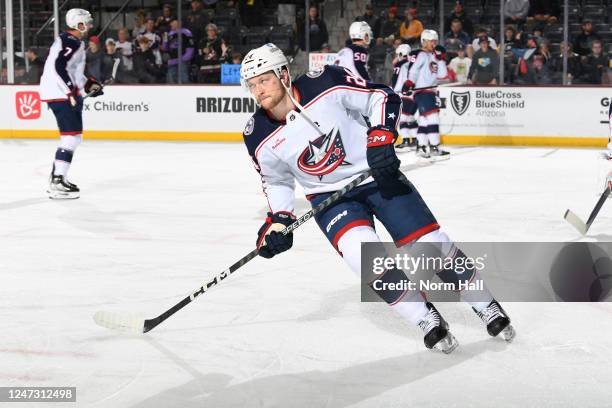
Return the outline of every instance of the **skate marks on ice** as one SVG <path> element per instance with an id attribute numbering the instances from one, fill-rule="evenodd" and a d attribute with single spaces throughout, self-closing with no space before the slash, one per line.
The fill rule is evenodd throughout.
<path id="1" fill-rule="evenodd" d="M 190 374 L 193 379 L 179 386 L 161 391 L 130 407 L 133 408 L 165 408 L 169 406 L 179 406 L 183 408 L 221 407 L 226 408 L 274 407 L 283 408 L 326 408 L 330 407 L 341 408 L 372 400 L 387 392 L 400 387 L 409 386 L 426 378 L 456 367 L 486 352 L 502 352 L 505 348 L 503 344 L 485 340 L 465 345 L 453 355 L 443 355 L 424 350 L 408 355 L 403 355 L 360 363 L 334 370 L 311 370 L 302 372 L 260 376 L 236 383 L 230 375 L 223 373 L 202 373 L 186 362 L 178 355 L 154 340 L 147 340 L 151 345 L 172 362 Z M 404 400 L 400 406 L 407 406 L 414 396 L 407 392 Z M 364 344 L 374 345 L 364 340 Z"/>
<path id="2" fill-rule="evenodd" d="M 41 197 L 33 198 L 23 199 L 10 202 L 0 202 L 0 211 L 10 210 L 15 209 L 19 209 L 30 206 L 46 203 L 50 201 L 48 197 L 44 196 L 41 192 Z"/>

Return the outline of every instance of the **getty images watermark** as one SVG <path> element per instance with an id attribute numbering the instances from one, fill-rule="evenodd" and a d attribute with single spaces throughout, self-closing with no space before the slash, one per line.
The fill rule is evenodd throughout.
<path id="1" fill-rule="evenodd" d="M 575 243 L 549 242 L 515 242 L 493 243 L 462 242 L 453 244 L 447 243 L 414 243 L 398 248 L 392 243 L 362 243 L 361 260 L 362 301 L 373 302 L 382 300 L 376 291 L 422 291 L 433 301 L 458 301 L 461 293 L 468 291 L 475 296 L 484 291 L 485 284 L 498 301 L 522 302 L 554 301 L 575 302 L 599 302 L 612 300 L 612 242 L 579 242 Z M 479 274 L 485 281 L 473 279 L 475 273 Z"/>

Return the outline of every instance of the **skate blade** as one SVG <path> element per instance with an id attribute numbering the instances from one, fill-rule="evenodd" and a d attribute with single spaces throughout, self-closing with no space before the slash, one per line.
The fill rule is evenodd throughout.
<path id="1" fill-rule="evenodd" d="M 445 354 L 449 354 L 453 352 L 459 345 L 458 341 L 456 339 L 452 334 L 453 333 L 448 332 L 447 336 L 438 342 L 434 347 L 436 349 L 444 353 Z"/>
<path id="2" fill-rule="evenodd" d="M 431 156 L 429 160 L 436 162 L 445 161 L 450 159 L 450 155 L 444 155 L 442 156 Z"/>
<path id="3" fill-rule="evenodd" d="M 57 199 L 61 200 L 72 199 L 77 199 L 80 197 L 80 193 L 72 193 L 51 191 L 47 191 L 49 199 Z"/>
<path id="4" fill-rule="evenodd" d="M 508 325 L 500 334 L 505 341 L 509 343 L 512 342 L 516 335 L 516 332 L 512 325 Z"/>

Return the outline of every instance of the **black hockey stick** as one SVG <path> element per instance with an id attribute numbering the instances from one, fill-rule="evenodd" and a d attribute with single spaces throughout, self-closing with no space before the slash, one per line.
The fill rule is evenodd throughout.
<path id="1" fill-rule="evenodd" d="M 609 196 L 611 192 L 611 187 L 612 186 L 608 185 L 602 194 L 591 213 L 586 223 L 585 223 L 574 213 L 568 209 L 564 215 L 564 219 L 574 226 L 582 235 L 585 235 L 594 221 L 600 210 L 605 202 Z"/>
<path id="2" fill-rule="evenodd" d="M 258 249 L 254 249 L 227 269 L 218 274 L 211 280 L 206 283 L 172 307 L 157 317 L 150 319 L 144 319 L 120 313 L 103 311 L 96 312 L 94 316 L 94 321 L 99 325 L 108 328 L 133 333 L 146 333 L 153 329 L 191 302 L 197 297 L 218 284 L 234 272 L 253 259 L 258 255 Z M 303 215 L 290 225 L 281 232 L 285 235 L 296 229 L 315 215 L 323 210 L 347 193 L 352 190 L 371 175 L 371 171 L 367 171 L 356 178 L 340 190 L 335 192 L 331 196 Z"/>
<path id="3" fill-rule="evenodd" d="M 116 78 L 116 75 L 120 61 L 120 59 L 115 57 L 111 73 L 111 77 L 103 82 L 100 89 L 102 89 L 106 86 L 114 82 Z M 90 97 L 94 94 L 100 90 L 96 90 L 89 93 L 84 96 L 83 99 L 84 100 Z"/>

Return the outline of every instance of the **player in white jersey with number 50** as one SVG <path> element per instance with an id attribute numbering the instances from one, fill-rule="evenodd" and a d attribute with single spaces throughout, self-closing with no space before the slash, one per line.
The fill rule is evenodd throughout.
<path id="1" fill-rule="evenodd" d="M 409 70 L 408 79 L 405 84 L 405 91 L 409 92 L 415 89 L 433 87 L 437 86 L 440 79 L 446 79 L 448 75 L 445 59 L 445 49 L 438 44 L 438 34 L 433 30 L 424 30 L 421 35 L 422 48 Z M 449 155 L 449 153 L 440 149 L 439 108 L 437 101 L 437 91 L 433 89 L 416 90 L 414 96 L 419 112 L 417 138 L 418 143 L 417 152 L 422 157 Z"/>
<path id="2" fill-rule="evenodd" d="M 349 35 L 351 40 L 351 44 L 340 50 L 337 54 L 337 58 L 335 64 L 348 69 L 357 77 L 367 81 L 371 80 L 368 69 L 368 48 L 373 36 L 370 26 L 365 22 L 353 22 L 349 28 Z"/>
<path id="3" fill-rule="evenodd" d="M 68 11 L 66 15 L 66 24 L 69 28 L 66 32 L 62 32 L 55 40 L 50 49 L 44 68 L 40 84 L 40 92 L 42 101 L 46 102 L 53 112 L 57 122 L 60 133 L 60 144 L 56 151 L 48 191 L 49 197 L 53 199 L 74 199 L 79 197 L 80 191 L 78 187 L 68 181 L 67 174 L 75 151 L 82 140 L 83 126 L 82 122 L 83 96 L 90 93 L 93 97 L 102 95 L 102 87 L 98 80 L 92 77 L 88 78 L 84 75 L 86 53 L 83 39 L 92 26 L 93 20 L 89 12 L 82 9 L 75 8 Z"/>
<path id="4" fill-rule="evenodd" d="M 312 71 L 293 81 L 290 75 L 288 62 L 282 51 L 271 43 L 249 51 L 241 65 L 241 82 L 260 107 L 248 121 L 243 134 L 247 149 L 261 178 L 269 209 L 266 219 L 258 232 L 256 244 L 262 257 L 271 258 L 291 248 L 293 243 L 293 232 L 283 235 L 280 231 L 294 222 L 295 181 L 299 182 L 312 206 L 316 207 L 368 170 L 372 176 L 313 216 L 329 242 L 357 275 L 361 277 L 361 243 L 381 241 L 374 228 L 374 218 L 379 220 L 392 237 L 398 247 L 413 242 L 443 242 L 448 250 L 446 257 L 457 260 L 456 265 L 466 265 L 466 256 L 445 234 L 417 190 L 399 170 L 400 162 L 395 152 L 396 128 L 400 111 L 400 98 L 389 87 L 365 81 L 347 69 L 329 64 L 319 71 Z M 405 319 L 417 325 L 423 330 L 425 346 L 451 352 L 457 345 L 445 321 L 433 305 L 425 301 L 420 292 L 401 290 L 397 284 L 408 279 L 400 269 L 390 268 L 380 278 L 385 284 L 378 288 L 369 281 L 373 291 Z M 476 270 L 471 269 L 465 272 L 450 270 L 447 275 L 438 274 L 444 280 L 464 278 L 482 284 L 483 290 L 462 294 L 460 298 L 469 302 L 486 325 L 490 336 L 501 334 L 508 341 L 515 335 L 508 316 L 493 298 Z M 367 121 L 354 118 L 367 117 Z"/>

